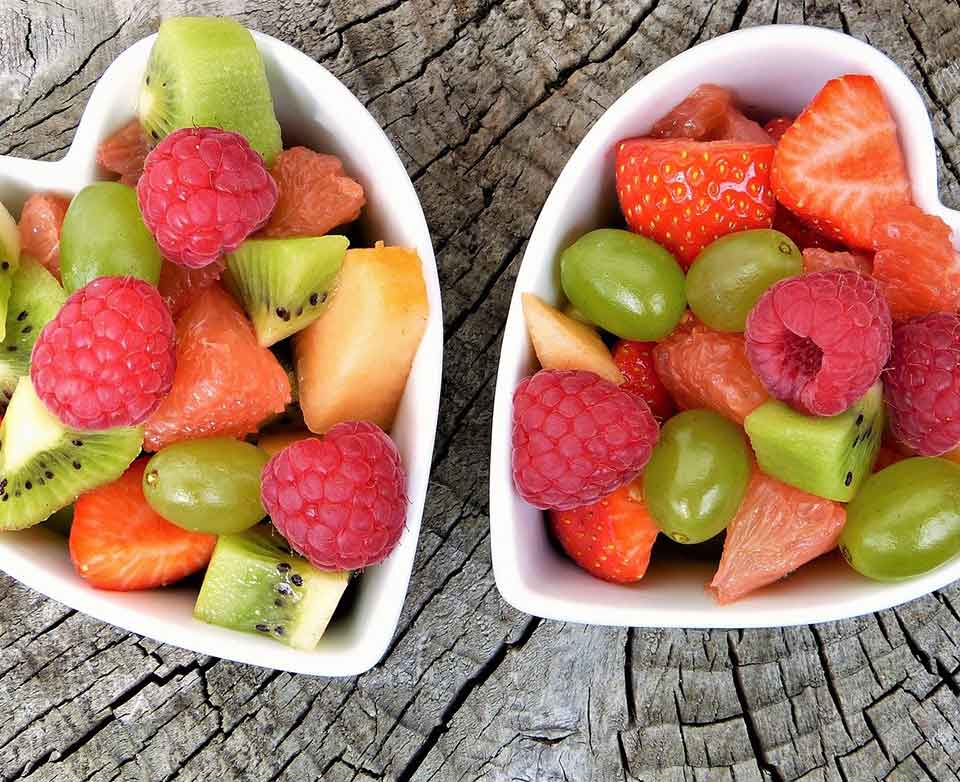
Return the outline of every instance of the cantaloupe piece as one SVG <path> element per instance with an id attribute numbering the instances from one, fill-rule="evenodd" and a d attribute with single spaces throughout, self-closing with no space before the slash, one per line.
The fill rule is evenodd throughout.
<path id="1" fill-rule="evenodd" d="M 624 381 L 624 377 L 614 362 L 610 352 L 596 331 L 590 326 L 572 318 L 548 304 L 534 294 L 524 293 L 522 297 L 523 310 L 528 332 L 541 365 L 544 369 L 573 369 L 590 371 L 618 385 Z"/>
<path id="2" fill-rule="evenodd" d="M 384 246 L 379 242 L 374 249 L 348 249 L 344 259 L 336 292 L 321 316 L 294 338 L 294 352 L 302 412 L 308 428 L 315 433 L 323 433 L 336 424 L 347 420 L 369 420 L 389 432 L 406 385 L 412 362 L 426 327 L 428 312 L 427 294 L 418 254 L 412 249 Z"/>

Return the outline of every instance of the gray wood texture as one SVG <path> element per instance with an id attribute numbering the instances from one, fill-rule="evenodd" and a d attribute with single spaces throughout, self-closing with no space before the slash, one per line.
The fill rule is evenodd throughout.
<path id="1" fill-rule="evenodd" d="M 118 52 L 155 28 L 161 15 L 223 12 L 301 48 L 341 78 L 371 110 L 394 141 L 420 193 L 435 241 L 446 303 L 446 380 L 431 489 L 411 588 L 393 645 L 380 667 L 356 679 L 328 680 L 278 673 L 197 656 L 104 626 L 0 576 L 0 778 L 50 781 L 177 780 L 525 780 L 599 781 L 960 780 L 960 588 L 954 586 L 898 609 L 831 625 L 744 632 L 627 631 L 543 622 L 518 613 L 500 600 L 490 567 L 486 486 L 489 424 L 499 343 L 514 278 L 536 215 L 562 165 L 592 122 L 638 77 L 697 42 L 738 27 L 774 22 L 801 22 L 837 28 L 880 47 L 902 66 L 921 90 L 934 120 L 945 203 L 960 207 L 960 6 L 945 0 L 806 2 L 795 0 L 616 0 L 209 0 L 0 0 L 0 153 L 51 159 L 64 154 L 94 82 Z"/>

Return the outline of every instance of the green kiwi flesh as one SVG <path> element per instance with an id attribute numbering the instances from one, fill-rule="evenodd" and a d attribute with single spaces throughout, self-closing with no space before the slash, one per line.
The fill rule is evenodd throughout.
<path id="1" fill-rule="evenodd" d="M 16 273 L 13 277 L 7 310 L 5 327 L 6 337 L 0 341 L 0 413 L 6 409 L 20 378 L 28 375 L 32 350 L 37 338 L 45 325 L 56 315 L 66 298 L 66 294 L 53 275 L 34 259 L 24 256 Z"/>
<path id="2" fill-rule="evenodd" d="M 214 17 L 176 17 L 163 21 L 150 55 L 140 94 L 138 113 L 145 135 L 155 143 L 174 130 L 186 127 L 216 127 L 242 134 L 270 167 L 282 147 L 280 126 L 275 116 L 264 64 L 251 33 L 234 20 Z"/>
<path id="3" fill-rule="evenodd" d="M 18 228 L 16 222 L 4 205 L 0 202 L 0 340 L 5 339 L 6 317 L 8 302 L 12 286 L 12 280 L 19 266 L 20 254 L 20 244 Z"/>
<path id="4" fill-rule="evenodd" d="M 226 283 L 241 302 L 252 321 L 260 344 L 269 346 L 301 330 L 319 317 L 333 289 L 349 243 L 344 236 L 331 235 L 320 237 L 248 240 L 227 257 Z"/>
<path id="5" fill-rule="evenodd" d="M 97 432 L 78 431 L 66 427 L 49 412 L 37 396 L 28 376 L 20 379 L 0 428 L 0 530 L 6 531 L 26 528 L 44 521 L 57 511 L 70 505 L 81 494 L 118 478 L 141 451 L 143 432 L 142 428 L 120 428 Z"/>
<path id="6" fill-rule="evenodd" d="M 770 400 L 746 417 L 745 426 L 761 470 L 769 475 L 812 494 L 841 502 L 848 502 L 855 496 L 863 480 L 870 475 L 881 442 L 884 425 L 882 386 L 879 380 L 861 399 L 842 414 L 831 417 L 819 417 L 804 415 L 778 401 Z"/>
<path id="7" fill-rule="evenodd" d="M 208 567 L 194 611 L 195 618 L 213 625 L 262 635 L 298 649 L 311 651 L 316 648 L 348 584 L 350 573 L 320 571 L 300 556 L 292 553 L 285 540 L 268 525 L 262 525 L 242 533 L 220 536 Z"/>

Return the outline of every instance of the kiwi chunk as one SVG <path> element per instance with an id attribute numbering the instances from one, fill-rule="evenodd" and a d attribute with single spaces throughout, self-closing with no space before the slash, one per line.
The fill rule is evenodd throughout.
<path id="1" fill-rule="evenodd" d="M 843 413 L 832 417 L 818 417 L 801 414 L 779 401 L 768 401 L 746 417 L 745 426 L 762 471 L 786 483 L 818 496 L 846 503 L 855 496 L 863 480 L 870 475 L 881 442 L 884 425 L 884 414 L 881 382 L 877 382 L 861 399 Z"/>
<path id="2" fill-rule="evenodd" d="M 0 341 L 6 337 L 6 316 L 13 278 L 19 266 L 20 254 L 21 249 L 17 224 L 11 214 L 1 202 L 0 205 Z"/>
<path id="3" fill-rule="evenodd" d="M 0 530 L 14 530 L 26 528 L 44 521 L 55 512 L 71 504 L 80 494 L 117 479 L 140 453 L 143 436 L 142 428 L 120 428 L 97 432 L 87 432 L 67 428 L 49 412 L 37 396 L 28 376 L 19 380 L 0 429 Z"/>
<path id="4" fill-rule="evenodd" d="M 252 35 L 240 24 L 230 19 L 213 17 L 176 17 L 163 21 L 150 55 L 140 94 L 138 114 L 144 133 L 155 143 L 174 130 L 186 127 L 210 126 L 241 133 L 270 167 L 282 147 L 280 127 L 275 116 L 264 64 Z"/>
<path id="5" fill-rule="evenodd" d="M 220 536 L 206 573 L 193 615 L 204 622 L 228 628 L 263 635 L 300 650 L 315 650 L 349 582 L 349 572 L 321 572 L 300 556 L 292 553 L 285 540 L 268 525 L 262 525 L 242 533 Z"/>
<path id="6" fill-rule="evenodd" d="M 319 317 L 332 292 L 349 243 L 344 236 L 331 235 L 322 237 L 248 240 L 227 257 L 226 283 L 242 304 L 253 323 L 260 345 L 269 346 L 301 330 Z"/>
<path id="7" fill-rule="evenodd" d="M 29 374 L 30 359 L 34 343 L 45 325 L 56 315 L 66 298 L 66 294 L 52 274 L 36 261 L 24 256 L 16 273 L 13 277 L 5 324 L 6 337 L 0 341 L 0 413 L 6 409 L 20 378 Z"/>

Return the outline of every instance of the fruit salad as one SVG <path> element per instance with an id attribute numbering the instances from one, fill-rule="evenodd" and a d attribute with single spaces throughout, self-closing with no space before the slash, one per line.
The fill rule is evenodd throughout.
<path id="1" fill-rule="evenodd" d="M 550 303 L 529 292 L 521 294 L 526 329 L 541 369 L 520 382 L 513 395 L 512 470 L 517 494 L 544 513 L 548 533 L 572 561 L 597 578 L 625 585 L 643 580 L 650 562 L 679 550 L 714 559 L 716 571 L 706 587 L 720 605 L 742 599 L 836 548 L 861 576 L 884 581 L 920 576 L 960 553 L 960 261 L 946 223 L 916 207 L 897 129 L 882 91 L 871 76 L 851 74 L 828 81 L 797 117 L 746 115 L 730 90 L 709 84 L 698 87 L 641 137 L 621 139 L 612 152 L 615 188 L 623 222 L 582 234 L 556 258 L 562 298 Z"/>
<path id="2" fill-rule="evenodd" d="M 352 226 L 366 207 L 364 188 L 336 156 L 302 146 L 284 148 L 261 55 L 249 30 L 223 18 L 170 18 L 161 24 L 130 119 L 103 141 L 96 155 L 103 179 L 76 193 L 35 192 L 22 204 L 18 221 L 0 205 L 0 531 L 15 531 L 42 524 L 66 536 L 78 579 L 99 590 L 156 590 L 189 578 L 200 587 L 193 615 L 203 621 L 307 650 L 315 649 L 353 577 L 390 555 L 403 533 L 407 513 L 406 472 L 390 432 L 429 313 L 418 253 L 404 247 L 352 246 L 362 234 Z"/>

